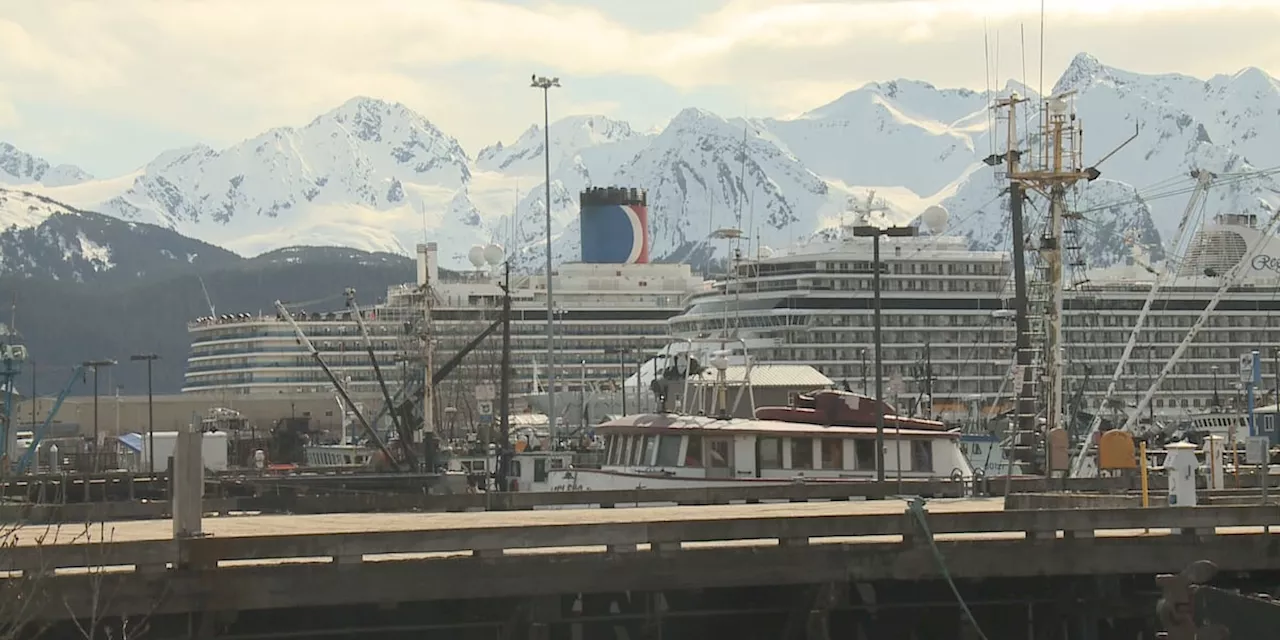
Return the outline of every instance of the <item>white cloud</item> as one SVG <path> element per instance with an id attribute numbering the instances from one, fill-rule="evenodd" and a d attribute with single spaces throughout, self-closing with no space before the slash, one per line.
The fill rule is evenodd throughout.
<path id="1" fill-rule="evenodd" d="M 300 123 L 358 93 L 399 100 L 428 116 L 471 148 L 516 134 L 530 123 L 535 98 L 521 83 L 532 70 L 566 77 L 565 99 L 573 113 L 644 97 L 574 94 L 572 78 L 631 75 L 655 78 L 684 91 L 723 86 L 763 115 L 803 111 L 866 81 L 902 77 L 981 88 L 983 81 L 983 20 L 1003 37 L 1001 75 L 1020 75 L 1019 23 L 1027 23 L 1028 59 L 1037 58 L 1039 0 L 885 0 L 834 2 L 787 0 L 731 0 L 695 19 L 666 29 L 634 29 L 592 4 L 525 3 L 518 5 L 491 0 L 224 0 L 216 3 L 139 0 L 32 2 L 0 0 L 0 94 L 59 100 L 118 117 L 122 114 L 217 143 L 230 143 L 274 125 Z M 1143 71 L 1228 72 L 1249 64 L 1280 72 L 1280 43 L 1270 33 L 1280 16 L 1277 0 L 1055 0 L 1048 2 L 1047 73 L 1051 81 L 1073 53 L 1087 49 L 1108 63 Z M 1194 46 L 1212 42 L 1231 46 Z"/>
<path id="2" fill-rule="evenodd" d="M 0 99 L 0 128 L 15 128 L 21 124 L 21 119 L 16 109 L 11 102 Z"/>

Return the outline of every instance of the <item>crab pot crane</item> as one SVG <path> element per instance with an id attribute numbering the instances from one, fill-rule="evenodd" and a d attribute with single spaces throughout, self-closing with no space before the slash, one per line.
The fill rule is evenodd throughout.
<path id="1" fill-rule="evenodd" d="M 393 398 L 387 386 L 376 356 L 373 343 L 363 319 L 362 311 L 355 299 L 355 289 L 347 288 L 344 292 L 347 306 L 351 311 L 361 334 L 386 406 L 390 407 L 394 406 Z M 414 450 L 412 433 L 403 425 L 397 411 L 388 411 L 389 417 L 400 440 L 400 444 L 406 461 L 410 468 L 415 469 L 419 467 L 418 458 Z"/>
<path id="2" fill-rule="evenodd" d="M 274 303 L 279 314 L 288 321 L 295 332 L 298 340 L 310 354 L 324 372 L 346 405 L 350 407 L 367 436 L 380 452 L 394 471 L 400 471 L 400 465 L 362 413 L 356 406 L 345 387 L 339 379 L 333 372 L 282 302 L 278 300 Z"/>

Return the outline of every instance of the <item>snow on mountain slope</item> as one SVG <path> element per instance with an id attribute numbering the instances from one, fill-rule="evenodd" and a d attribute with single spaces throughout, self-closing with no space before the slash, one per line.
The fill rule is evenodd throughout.
<path id="1" fill-rule="evenodd" d="M 103 284 L 127 283 L 148 276 L 172 276 L 184 270 L 218 266 L 240 260 L 239 256 L 219 248 L 156 226 L 123 221 L 115 217 L 79 210 L 37 194 L 24 191 L 0 188 L 0 222 L 5 226 L 0 232 L 0 274 Z"/>
<path id="2" fill-rule="evenodd" d="M 1261 176 L 1246 180 L 1233 180 L 1223 174 L 1241 173 L 1280 165 L 1280 85 L 1255 69 L 1202 81 L 1175 74 L 1159 75 L 1136 74 L 1108 67 L 1086 54 L 1078 54 L 1054 88 L 1055 93 L 1076 90 L 1077 110 L 1086 134 L 1085 160 L 1092 163 L 1134 134 L 1136 124 L 1139 136 L 1100 166 L 1105 177 L 1132 185 L 1145 194 L 1162 241 L 1171 241 L 1187 202 L 1192 170 L 1205 169 L 1224 177 L 1224 181 L 1211 189 L 1206 213 L 1255 213 L 1265 218 L 1280 205 L 1280 176 Z M 1270 121 L 1257 114 L 1266 109 L 1275 114 Z"/>
<path id="3" fill-rule="evenodd" d="M 577 194 L 582 187 L 594 185 L 642 186 L 648 190 L 651 255 L 656 259 L 699 262 L 726 254 L 726 244 L 709 238 L 713 230 L 728 227 L 747 229 L 754 242 L 777 245 L 789 244 L 820 226 L 822 216 L 836 216 L 845 205 L 848 194 L 817 177 L 790 154 L 782 150 L 755 123 L 727 120 L 705 110 L 689 108 L 681 112 L 635 156 L 601 180 L 601 171 L 587 168 L 584 151 L 573 164 L 565 163 L 553 175 L 553 256 L 556 261 L 575 261 L 580 254 L 580 227 L 577 215 Z M 517 224 L 518 236 L 507 243 L 519 248 L 519 265 L 535 269 L 544 258 L 545 222 L 541 184 L 531 189 L 519 208 Z M 746 135 L 746 158 L 744 166 L 744 131 Z"/>
<path id="4" fill-rule="evenodd" d="M 610 186 L 618 169 L 631 162 L 637 153 L 649 145 L 654 136 L 635 133 L 628 124 L 600 116 L 571 116 L 552 123 L 550 133 L 552 165 L 552 228 L 553 246 L 559 246 L 570 237 L 574 239 L 571 248 L 552 249 L 557 261 L 578 260 L 577 235 L 578 194 L 588 186 Z M 495 240 L 515 248 L 515 259 L 519 268 L 532 269 L 545 262 L 545 191 L 542 128 L 534 125 L 509 146 L 498 144 L 486 148 L 477 155 L 477 183 L 485 182 L 488 188 L 479 184 L 471 192 L 479 207 L 495 189 L 501 190 L 498 203 L 488 211 L 506 212 L 492 225 Z M 518 194 L 513 218 L 507 196 L 511 191 Z"/>
<path id="5" fill-rule="evenodd" d="M 603 164 L 613 169 L 625 162 L 642 146 L 647 137 L 634 132 L 628 123 L 600 116 L 571 116 L 552 123 L 550 131 L 553 171 L 586 152 L 586 165 Z M 541 179 L 545 172 L 543 152 L 544 134 L 541 126 L 533 125 L 508 147 L 499 142 L 483 149 L 476 156 L 476 167 L 481 170 L 501 172 L 508 175 L 531 176 Z"/>
<path id="6" fill-rule="evenodd" d="M 36 183 L 49 187 L 57 187 L 75 184 L 91 180 L 92 176 L 78 167 L 66 164 L 54 166 L 44 159 L 25 152 L 7 143 L 0 142 L 0 184 L 19 186 Z"/>
<path id="7" fill-rule="evenodd" d="M 649 189 L 653 258 L 698 261 L 725 256 L 724 243 L 707 241 L 710 230 L 740 226 L 756 243 L 784 246 L 840 222 L 849 196 L 863 197 L 872 189 L 890 205 L 889 222 L 906 223 L 931 204 L 942 203 L 952 209 L 952 231 L 970 236 L 975 247 L 1008 249 L 1007 211 L 992 169 L 981 162 L 1004 137 L 1003 126 L 991 130 L 990 94 L 898 80 L 866 85 L 794 119 L 727 120 L 704 110 L 686 109 L 653 133 L 638 133 L 628 124 L 601 116 L 572 116 L 551 123 L 552 235 L 557 262 L 578 259 L 577 193 L 584 187 L 618 185 Z M 9 161 L 5 171 L 54 199 L 132 220 L 148 221 L 249 254 L 297 244 L 345 246 L 409 254 L 413 244 L 429 239 L 440 244 L 442 267 L 465 267 L 468 247 L 493 240 L 516 247 L 520 268 L 541 268 L 545 235 L 542 127 L 530 127 L 516 141 L 484 147 L 472 161 L 456 141 L 404 106 L 358 97 L 301 128 L 278 128 L 219 152 L 204 146 L 167 151 L 131 176 L 59 186 L 34 184 L 27 161 Z M 1139 137 L 1102 165 L 1103 179 L 1077 188 L 1070 205 L 1083 213 L 1081 244 L 1091 268 L 1126 259 L 1129 242 L 1158 246 L 1171 235 L 1185 204 L 1192 168 L 1205 168 L 1225 176 L 1208 198 L 1208 214 L 1231 211 L 1268 214 L 1280 205 L 1277 176 L 1236 179 L 1227 175 L 1280 165 L 1280 83 L 1254 68 L 1204 81 L 1175 74 L 1145 75 L 1113 69 L 1082 53 L 1073 60 L 1054 90 L 1072 89 L 1085 132 L 1085 160 L 1092 163 L 1139 129 Z M 1025 125 L 1036 123 L 1034 91 L 1010 81 L 1000 95 L 1015 91 L 1031 98 L 1032 113 L 1019 124 L 1023 150 L 1039 143 Z M 1043 201 L 1034 197 L 1027 211 L 1042 211 Z M 746 134 L 746 175 L 743 181 L 743 130 Z"/>
<path id="8" fill-rule="evenodd" d="M 421 208 L 438 203 L 411 202 L 406 185 L 417 184 L 448 189 L 448 201 L 470 181 L 470 159 L 457 142 L 419 115 L 399 104 L 357 97 L 299 129 L 277 128 L 219 152 L 202 145 L 163 153 L 145 167 L 126 192 L 102 202 L 75 202 L 129 220 L 152 222 L 244 252 L 260 251 L 295 244 L 352 244 L 361 249 L 405 252 L 401 230 L 414 227 Z"/>
<path id="9" fill-rule="evenodd" d="M 922 196 L 933 194 L 952 181 L 974 161 L 974 135 L 986 131 L 987 118 L 972 119 L 974 113 L 982 113 L 989 102 L 987 94 L 961 89 L 937 89 L 927 83 L 900 80 L 886 83 L 873 83 L 848 93 L 833 102 L 790 120 L 765 119 L 762 124 L 811 170 L 827 179 L 862 185 L 901 185 Z"/>

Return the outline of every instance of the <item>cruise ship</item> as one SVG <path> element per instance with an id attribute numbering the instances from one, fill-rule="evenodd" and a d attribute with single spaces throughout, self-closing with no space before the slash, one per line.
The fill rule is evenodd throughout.
<path id="1" fill-rule="evenodd" d="M 552 273 L 556 389 L 577 399 L 577 392 L 616 388 L 642 359 L 668 342 L 667 319 L 681 312 L 686 295 L 706 286 L 688 265 L 649 263 L 645 192 L 633 189 L 592 189 L 582 195 L 582 262 L 561 265 Z M 420 349 L 415 333 L 429 305 L 434 343 L 433 358 L 436 369 L 500 317 L 502 301 L 501 247 L 476 248 L 471 271 L 442 277 L 434 242 L 417 246 L 418 281 L 390 287 L 383 303 L 362 309 L 380 367 L 394 389 L 407 374 Z M 289 321 L 276 315 L 236 314 L 198 319 L 188 325 L 192 343 L 183 392 L 252 395 L 333 391 L 322 371 L 297 342 Z M 511 329 L 512 391 L 521 394 L 545 389 L 547 374 L 547 298 L 545 274 L 511 275 L 513 318 Z M 355 396 L 368 400 L 382 397 L 352 310 L 318 311 L 294 309 L 294 319 Z M 496 388 L 500 370 L 501 334 L 495 331 L 464 359 L 438 390 L 443 422 L 467 426 L 483 420 L 477 387 Z M 576 404 L 575 399 L 558 402 L 561 419 L 578 420 L 562 410 Z M 423 283 L 431 282 L 429 302 L 423 295 Z M 615 228 L 616 218 L 623 218 L 625 235 Z"/>
<path id="2" fill-rule="evenodd" d="M 1241 412 L 1246 403 L 1236 370 L 1240 355 L 1259 349 L 1264 360 L 1259 403 L 1274 401 L 1280 337 L 1280 240 L 1263 238 L 1255 216 L 1221 215 L 1206 223 L 1193 237 L 1172 281 L 1162 286 L 1111 401 L 1105 401 L 1106 390 L 1155 278 L 1153 266 L 1137 264 L 1094 270 L 1065 294 L 1066 399 L 1077 411 L 1124 415 L 1150 386 L 1232 268 L 1242 260 L 1250 260 L 1152 400 L 1151 409 L 1158 423 L 1179 424 L 1216 407 L 1229 412 Z M 970 250 L 967 239 L 918 231 L 910 236 L 881 237 L 882 334 L 886 399 L 910 414 L 985 428 L 991 419 L 1010 410 L 1015 389 L 1011 381 L 1014 335 L 1010 256 L 1003 252 Z M 729 275 L 690 296 L 684 312 L 669 321 L 674 341 L 664 353 L 718 349 L 738 354 L 748 352 L 756 362 L 810 364 L 845 387 L 874 397 L 873 286 L 872 239 L 845 233 L 829 239 L 738 260 Z M 664 369 L 662 358 L 645 372 Z"/>
<path id="3" fill-rule="evenodd" d="M 1260 351 L 1263 380 L 1257 396 L 1257 405 L 1275 403 L 1280 352 L 1280 280 L 1280 240 L 1263 235 L 1256 215 L 1220 214 L 1207 221 L 1191 239 L 1170 280 L 1160 286 L 1111 403 L 1105 402 L 1104 394 L 1155 280 L 1154 267 L 1138 265 L 1101 270 L 1089 274 L 1090 280 L 1067 296 L 1064 332 L 1067 349 L 1067 386 L 1081 394 L 1091 411 L 1107 412 L 1110 404 L 1134 404 L 1146 392 L 1209 303 L 1223 286 L 1229 286 L 1194 340 L 1177 361 L 1151 402 L 1157 421 L 1182 422 L 1216 408 L 1237 414 L 1245 409 L 1246 402 L 1238 371 L 1239 358 L 1253 350 Z M 1233 282 L 1225 281 L 1238 266 Z"/>
<path id="4" fill-rule="evenodd" d="M 974 401 L 998 399 L 1007 388 L 1015 326 L 1006 310 L 1012 265 L 1006 253 L 970 250 L 965 238 L 917 233 L 909 236 L 881 237 L 881 292 L 884 392 L 891 404 L 924 415 L 958 419 L 980 409 L 990 413 L 1002 410 L 998 403 L 975 407 Z M 670 321 L 672 337 L 694 345 L 705 344 L 713 348 L 722 337 L 731 339 L 720 348 L 735 353 L 747 352 L 756 362 L 809 364 L 846 388 L 874 397 L 873 238 L 855 236 L 847 233 L 777 252 L 765 251 L 751 259 L 737 260 L 729 276 L 689 298 L 684 312 Z M 689 348 L 674 343 L 673 352 Z"/>

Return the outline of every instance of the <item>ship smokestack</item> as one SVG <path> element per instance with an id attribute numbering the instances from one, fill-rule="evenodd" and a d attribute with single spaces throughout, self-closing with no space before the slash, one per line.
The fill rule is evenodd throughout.
<path id="1" fill-rule="evenodd" d="M 418 286 L 423 286 L 429 282 L 434 283 L 438 281 L 438 251 L 436 242 L 417 245 L 417 282 Z"/>
<path id="2" fill-rule="evenodd" d="M 644 189 L 613 187 L 593 187 L 580 192 L 580 226 L 581 261 L 585 263 L 604 264 L 643 264 L 649 261 L 650 240 L 648 226 L 647 195 Z"/>

